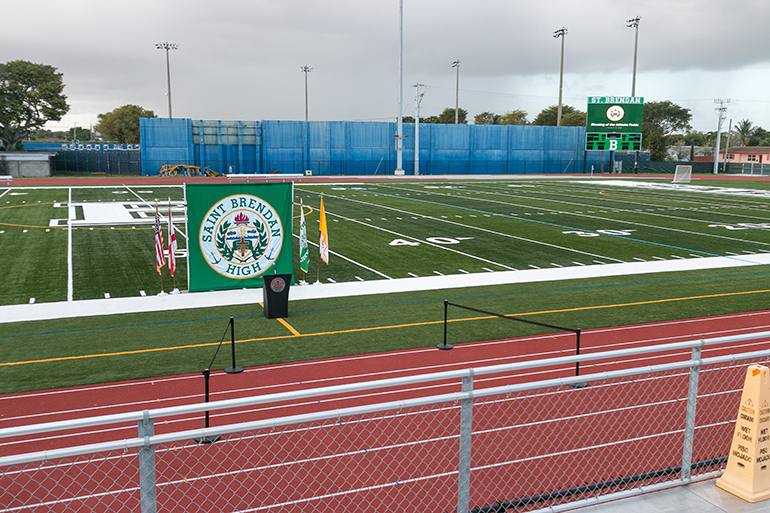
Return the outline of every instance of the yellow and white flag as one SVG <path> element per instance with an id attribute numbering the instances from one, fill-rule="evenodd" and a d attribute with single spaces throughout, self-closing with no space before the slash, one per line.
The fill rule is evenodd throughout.
<path id="1" fill-rule="evenodd" d="M 319 247 L 320 257 L 328 266 L 329 262 L 329 252 L 328 233 L 324 205 L 323 201 L 323 197 L 321 195 L 320 212 L 320 238 Z"/>

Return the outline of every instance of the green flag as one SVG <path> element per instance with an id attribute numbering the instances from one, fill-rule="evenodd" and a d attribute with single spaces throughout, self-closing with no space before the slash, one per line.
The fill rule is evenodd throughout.
<path id="1" fill-rule="evenodd" d="M 198 291 L 262 287 L 262 275 L 268 273 L 293 274 L 292 227 L 293 183 L 272 183 L 260 184 L 186 184 L 188 224 L 189 291 Z"/>
<path id="2" fill-rule="evenodd" d="M 309 269 L 309 256 L 307 236 L 303 205 L 301 200 L 300 205 L 300 223 L 299 246 L 299 250 L 300 268 L 303 273 L 307 273 Z"/>

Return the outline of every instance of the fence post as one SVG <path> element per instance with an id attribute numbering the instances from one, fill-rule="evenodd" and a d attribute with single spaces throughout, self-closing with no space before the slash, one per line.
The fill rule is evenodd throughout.
<path id="1" fill-rule="evenodd" d="M 461 400 L 461 410 L 459 452 L 458 477 L 458 505 L 457 509 L 458 513 L 464 513 L 469 511 L 470 505 L 470 483 L 472 435 L 472 413 L 473 401 L 471 393 L 471 397 Z M 462 392 L 473 392 L 473 369 L 469 369 L 470 375 L 462 378 Z"/>
<path id="2" fill-rule="evenodd" d="M 691 477 L 692 454 L 693 446 L 697 400 L 699 373 L 702 366 L 700 363 L 690 368 L 689 375 L 688 395 L 685 422 L 683 450 L 682 460 L 681 475 L 682 480 L 689 481 Z M 692 354 L 691 359 L 694 361 L 700 361 L 701 355 L 701 346 L 692 347 Z"/>
<path id="3" fill-rule="evenodd" d="M 145 439 L 145 445 L 138 448 L 139 474 L 139 482 L 141 513 L 157 513 L 156 494 L 156 470 L 154 445 L 149 443 L 149 437 L 154 435 L 154 423 L 153 419 L 149 417 L 149 410 L 143 410 L 144 418 L 138 421 L 138 436 Z"/>

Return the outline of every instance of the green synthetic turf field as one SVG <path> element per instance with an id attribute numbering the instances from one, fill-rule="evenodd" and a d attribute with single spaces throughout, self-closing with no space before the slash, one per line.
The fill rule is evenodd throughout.
<path id="1" fill-rule="evenodd" d="M 295 201 L 305 203 L 311 249 L 310 281 L 315 281 L 318 204 L 322 192 L 329 225 L 331 265 L 321 264 L 321 280 L 338 282 L 595 265 L 606 263 L 700 258 L 717 255 L 751 259 L 751 255 L 770 252 L 768 185 L 762 182 L 696 181 L 692 185 L 723 187 L 724 191 L 669 187 L 662 180 L 641 181 L 665 187 L 611 186 L 596 181 L 567 179 L 515 180 L 505 181 L 465 181 L 433 183 L 387 182 L 335 185 L 295 184 Z M 0 324 L 0 393 L 198 371 L 208 363 L 230 315 L 238 317 L 236 332 L 244 366 L 440 344 L 443 298 L 456 299 L 474 307 L 509 314 L 539 313 L 536 320 L 584 329 L 768 308 L 767 266 L 737 268 L 417 293 L 291 302 L 289 323 L 301 336 L 290 333 L 285 326 L 263 317 L 259 305 L 8 324 Z M 72 292 L 74 299 L 150 295 L 160 291 L 160 279 L 155 271 L 152 223 L 156 197 L 166 210 L 169 198 L 177 209 L 183 200 L 183 188 L 147 186 L 124 187 L 0 188 L 0 281 L 0 305 L 67 300 L 68 235 L 72 236 Z M 452 324 L 451 343 L 518 336 L 542 331 L 496 319 Z M 126 210 L 137 223 L 110 224 L 99 221 L 94 212 L 115 208 Z M 178 288 L 186 289 L 185 239 L 179 235 Z M 71 193 L 76 230 L 67 231 L 67 202 Z M 164 268 L 164 285 L 168 291 L 171 277 Z M 453 317 L 469 318 L 468 312 L 454 312 Z M 748 188 L 748 195 L 727 194 Z M 228 364 L 226 355 L 219 357 L 222 368 Z M 299 233 L 297 205 L 294 232 Z M 185 228 L 173 213 L 177 229 Z"/>

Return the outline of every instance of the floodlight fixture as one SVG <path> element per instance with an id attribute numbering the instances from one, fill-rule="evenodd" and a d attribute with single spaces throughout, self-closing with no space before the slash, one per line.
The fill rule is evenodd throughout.
<path id="1" fill-rule="evenodd" d="M 455 119 L 455 124 L 459 124 L 459 78 L 460 60 L 458 59 L 452 62 L 452 67 L 456 69 L 456 98 Z"/>
<path id="2" fill-rule="evenodd" d="M 632 83 L 632 87 L 631 96 L 634 97 L 635 95 L 635 84 L 636 78 L 637 60 L 638 38 L 638 31 L 639 23 L 642 17 L 637 15 L 636 17 L 629 20 L 627 20 L 627 27 L 635 29 L 635 34 L 634 57 L 633 62 Z"/>
<path id="3" fill-rule="evenodd" d="M 301 67 L 301 71 L 305 74 L 305 121 L 308 122 L 308 87 L 307 74 L 312 71 L 313 68 L 306 65 Z"/>
<path id="4" fill-rule="evenodd" d="M 568 32 L 566 27 L 563 27 L 556 31 L 555 30 L 553 37 L 557 38 L 561 37 L 561 52 L 560 69 L 559 92 L 558 100 L 557 121 L 557 126 L 560 126 L 561 122 L 562 114 L 562 97 L 563 75 L 564 47 L 565 36 Z"/>
<path id="5" fill-rule="evenodd" d="M 167 85 L 168 107 L 169 118 L 172 118 L 171 86 L 170 77 L 169 50 L 174 50 L 178 49 L 178 45 L 175 43 L 164 42 L 160 43 L 155 44 L 156 49 L 162 50 L 166 50 L 167 77 Z"/>

